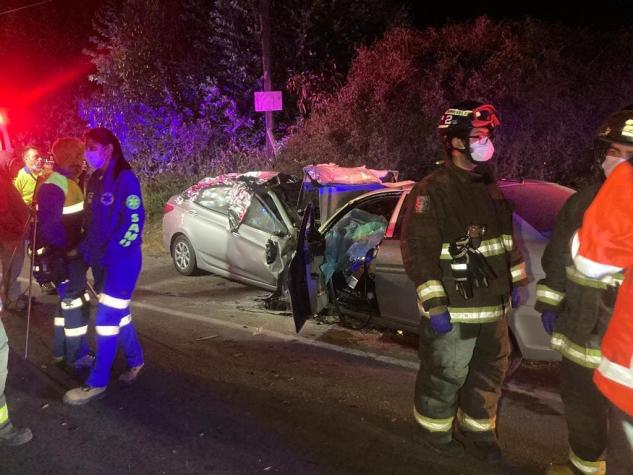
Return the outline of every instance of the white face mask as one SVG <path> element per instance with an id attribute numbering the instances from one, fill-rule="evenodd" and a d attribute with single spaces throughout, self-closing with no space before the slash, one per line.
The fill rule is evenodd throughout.
<path id="1" fill-rule="evenodd" d="M 105 162 L 104 158 L 99 151 L 86 151 L 85 154 L 86 161 L 92 169 L 98 169 L 102 167 Z"/>
<path id="2" fill-rule="evenodd" d="M 606 178 L 610 175 L 616 167 L 618 165 L 627 160 L 623 158 L 616 156 L 611 156 L 607 155 L 605 159 L 602 163 L 601 166 L 603 170 Z"/>
<path id="3" fill-rule="evenodd" d="M 491 140 L 489 139 L 482 143 L 479 141 L 470 145 L 470 151 L 472 159 L 477 162 L 484 162 L 489 161 L 492 157 L 494 153 L 494 146 Z"/>

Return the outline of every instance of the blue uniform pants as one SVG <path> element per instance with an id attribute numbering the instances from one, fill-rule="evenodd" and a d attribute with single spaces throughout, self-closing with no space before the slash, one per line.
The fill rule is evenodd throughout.
<path id="1" fill-rule="evenodd" d="M 60 312 L 54 319 L 53 353 L 55 357 L 64 357 L 67 363 L 72 365 L 75 361 L 88 353 L 87 333 L 88 329 L 89 308 L 87 304 L 86 289 L 86 268 L 82 258 L 78 256 L 67 259 L 68 273 L 68 281 L 57 283 L 58 293 L 60 300 Z"/>
<path id="2" fill-rule="evenodd" d="M 113 262 L 108 262 L 106 267 L 96 266 L 92 267 L 96 289 L 100 293 L 95 319 L 96 341 L 96 360 L 86 384 L 93 387 L 106 387 L 110 379 L 111 369 L 120 343 L 125 354 L 128 367 L 134 367 L 143 364 L 143 353 L 132 320 L 129 306 L 132 294 L 141 269 L 142 261 L 141 248 L 128 250 L 121 258 Z"/>

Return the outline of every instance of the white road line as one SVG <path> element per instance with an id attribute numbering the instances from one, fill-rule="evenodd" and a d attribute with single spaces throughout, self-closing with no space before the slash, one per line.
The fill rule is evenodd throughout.
<path id="1" fill-rule="evenodd" d="M 400 367 L 417 370 L 419 363 L 378 354 L 366 351 L 342 347 L 332 344 L 318 341 L 298 335 L 290 335 L 272 330 L 250 327 L 241 323 L 236 323 L 220 320 L 209 316 L 205 316 L 169 309 L 146 303 L 132 301 L 132 307 L 144 309 L 173 316 L 205 323 L 210 323 L 246 333 L 252 334 L 255 329 L 260 334 L 270 336 L 284 341 L 295 342 L 320 348 L 370 359 Z"/>

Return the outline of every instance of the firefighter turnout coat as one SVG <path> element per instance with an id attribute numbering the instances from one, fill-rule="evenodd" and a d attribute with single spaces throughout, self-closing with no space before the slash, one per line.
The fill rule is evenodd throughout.
<path id="1" fill-rule="evenodd" d="M 472 323 L 492 322 L 500 319 L 508 310 L 507 299 L 514 285 L 524 285 L 527 279 L 523 258 L 513 239 L 512 211 L 487 167 L 480 165 L 482 173 L 468 172 L 448 162 L 415 186 L 409 197 L 409 206 L 404 225 L 406 229 L 402 243 L 402 253 L 405 270 L 415 285 L 417 293 L 425 311 L 447 307 L 453 322 Z M 450 244 L 465 235 L 470 225 L 485 225 L 486 232 L 478 249 L 485 258 L 497 277 L 490 280 L 489 286 L 475 289 L 473 297 L 467 300 L 457 291 L 451 268 Z"/>
<path id="2" fill-rule="evenodd" d="M 541 313 L 548 310 L 553 311 L 558 315 L 556 327 L 551 339 L 551 345 L 566 358 L 587 368 L 595 368 L 599 365 L 601 357 L 600 344 L 612 313 L 617 287 L 622 282 L 623 274 L 618 273 L 598 279 L 594 279 L 580 273 L 574 266 L 569 245 L 574 234 L 581 225 L 586 210 L 600 189 L 601 183 L 597 183 L 582 190 L 571 196 L 560 211 L 552 237 L 542 257 L 542 264 L 546 277 L 538 282 L 535 309 Z"/>

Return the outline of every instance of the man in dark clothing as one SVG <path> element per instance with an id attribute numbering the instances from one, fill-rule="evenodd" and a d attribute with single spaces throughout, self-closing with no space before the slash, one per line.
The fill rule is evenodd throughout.
<path id="1" fill-rule="evenodd" d="M 21 243 L 20 238 L 29 216 L 28 210 L 17 191 L 13 186 L 9 178 L 0 172 L 0 243 L 4 246 L 7 242 L 9 247 L 16 243 Z M 4 392 L 8 370 L 7 366 L 9 353 L 8 339 L 1 319 L 0 320 L 0 445 L 20 445 L 32 440 L 32 434 L 29 428 L 16 428 L 10 421 L 8 409 Z M 6 297 L 5 286 L 3 286 L 0 295 L 0 314 L 3 314 L 3 303 Z M 3 258 L 3 276 L 8 272 Z"/>
<path id="2" fill-rule="evenodd" d="M 410 194 L 408 210 L 403 225 L 402 251 L 405 270 L 416 286 L 420 306 L 426 318 L 422 319 L 419 351 L 421 362 L 415 389 L 414 417 L 423 430 L 424 442 L 441 454 L 455 457 L 463 455 L 464 447 L 476 457 L 492 462 L 500 461 L 501 455 L 495 432 L 496 412 L 510 349 L 507 320 L 511 307 L 511 293 L 514 286 L 526 283 L 524 261 L 513 239 L 512 212 L 497 186 L 491 171 L 484 162 L 492 158 L 494 147 L 492 142 L 494 129 L 501 123 L 493 106 L 469 101 L 448 108 L 438 127 L 450 160 L 416 185 Z M 453 424 L 457 415 L 456 434 L 461 442 L 453 438 Z"/>
<path id="3" fill-rule="evenodd" d="M 542 312 L 542 320 L 545 330 L 552 335 L 551 345 L 563 355 L 560 372 L 560 388 L 565 410 L 570 448 L 568 461 L 564 464 L 553 464 L 545 471 L 549 475 L 606 474 L 605 462 L 601 458 L 607 444 L 608 403 L 592 381 L 593 370 L 599 366 L 601 359 L 600 345 L 612 314 L 618 288 L 624 277 L 622 273 L 612 274 L 601 279 L 594 279 L 580 273 L 574 266 L 569 244 L 574 234 L 581 226 L 585 212 L 601 188 L 602 178 L 598 183 L 588 186 L 569 198 L 561 210 L 551 239 L 542 258 L 542 265 L 547 277 L 538 282 L 536 310 Z M 593 149 L 607 178 L 615 166 L 624 161 L 608 142 L 597 140 Z"/>

